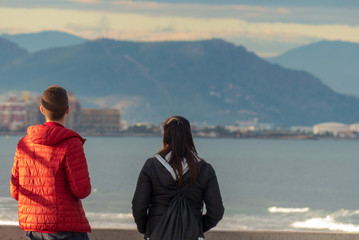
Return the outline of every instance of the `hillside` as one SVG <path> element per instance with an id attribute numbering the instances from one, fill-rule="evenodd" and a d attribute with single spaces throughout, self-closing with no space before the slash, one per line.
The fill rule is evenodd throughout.
<path id="1" fill-rule="evenodd" d="M 336 121 L 351 123 L 359 121 L 358 99 L 336 93 L 321 83 L 319 79 L 306 72 L 290 70 L 269 63 L 243 48 L 218 39 L 194 42 L 166 42 L 148 43 L 126 42 L 103 39 L 74 46 L 51 49 L 31 54 L 0 71 L 0 89 L 25 89 L 40 92 L 50 84 L 59 83 L 79 97 L 83 105 L 88 104 L 122 108 L 123 119 L 131 122 L 138 121 L 160 122 L 171 114 L 182 114 L 194 121 L 201 123 L 205 121 L 212 124 L 232 124 L 237 121 L 258 118 L 260 122 L 269 122 L 277 124 L 304 125 L 327 121 Z"/>
<path id="2" fill-rule="evenodd" d="M 337 92 L 359 96 L 359 70 L 358 66 L 359 44 L 339 41 L 323 41 L 300 47 L 287 52 L 277 57 L 268 59 L 270 62 L 277 63 L 287 68 L 302 70 L 305 70 L 313 74 L 321 79 L 323 83 L 327 85 Z"/>
<path id="3" fill-rule="evenodd" d="M 80 44 L 85 42 L 88 40 L 83 38 L 63 32 L 53 31 L 44 31 L 36 33 L 18 34 L 11 35 L 5 34 L 0 35 L 0 37 L 7 39 L 15 43 L 26 50 L 31 53 L 47 49 L 58 47 L 63 47 Z"/>
<path id="4" fill-rule="evenodd" d="M 26 50 L 22 49 L 12 42 L 2 38 L 0 38 L 0 68 L 7 63 L 9 63 L 27 54 Z"/>

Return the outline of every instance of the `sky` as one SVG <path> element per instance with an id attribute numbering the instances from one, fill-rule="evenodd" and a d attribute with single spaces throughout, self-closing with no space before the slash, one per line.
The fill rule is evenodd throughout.
<path id="1" fill-rule="evenodd" d="M 262 57 L 276 56 L 296 47 L 323 40 L 338 40 L 359 43 L 359 0 L 180 0 L 50 0 L 0 0 L 0 34 L 7 34 L 30 33 L 48 30 L 62 31 L 89 39 L 106 38 L 135 41 L 193 41 L 216 38 L 222 39 L 244 47 Z"/>

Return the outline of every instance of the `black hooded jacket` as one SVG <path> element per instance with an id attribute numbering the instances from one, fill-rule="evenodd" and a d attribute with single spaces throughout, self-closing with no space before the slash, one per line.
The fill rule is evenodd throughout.
<path id="1" fill-rule="evenodd" d="M 169 171 L 153 156 L 146 161 L 140 173 L 132 203 L 132 209 L 134 218 L 139 232 L 145 234 L 146 237 L 150 237 L 153 230 L 169 206 L 172 200 L 178 191 L 178 182 L 174 180 Z M 202 160 L 199 163 L 200 169 L 200 173 L 195 183 L 187 191 L 186 196 L 197 220 L 200 232 L 200 237 L 203 237 L 203 233 L 214 227 L 222 218 L 224 213 L 224 209 L 217 179 L 214 169 L 209 163 Z M 183 175 L 183 186 L 189 185 L 189 171 Z M 202 215 L 203 206 L 203 202 L 206 207 L 206 213 Z"/>

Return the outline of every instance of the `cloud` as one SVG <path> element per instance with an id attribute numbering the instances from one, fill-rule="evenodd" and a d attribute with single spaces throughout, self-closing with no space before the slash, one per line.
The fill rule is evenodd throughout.
<path id="1" fill-rule="evenodd" d="M 262 55 L 273 55 L 285 51 L 289 46 L 294 47 L 315 40 L 339 40 L 355 42 L 359 42 L 359 23 L 354 25 L 344 24 L 316 24 L 281 21 L 264 21 L 264 19 L 274 15 L 278 18 L 289 18 L 301 11 L 300 9 L 274 8 L 266 8 L 255 6 L 228 5 L 215 7 L 210 5 L 170 4 L 162 4 L 151 2 L 143 3 L 128 1 L 111 1 L 111 6 L 119 6 L 122 10 L 117 12 L 106 8 L 98 10 L 88 9 L 82 10 L 76 9 L 36 8 L 32 9 L 18 8 L 0 8 L 0 32 L 13 33 L 33 32 L 47 30 L 58 30 L 67 32 L 90 39 L 103 38 L 111 38 L 120 40 L 151 41 L 198 40 L 213 38 L 220 38 L 231 41 L 237 44 L 243 44 L 250 49 Z M 85 5 L 99 4 L 97 0 L 72 0 Z M 225 11 L 237 11 L 237 17 L 230 15 L 225 18 Z M 258 48 L 260 44 L 267 43 L 268 50 Z M 216 17 L 211 16 L 215 9 L 222 14 Z M 176 10 L 177 14 L 173 16 L 168 15 Z M 196 17 L 194 11 L 197 11 L 199 17 Z M 281 51 L 279 45 L 284 45 Z M 246 20 L 255 18 L 256 21 Z M 276 46 L 275 50 L 269 46 Z M 146 13 L 140 12 L 147 9 Z M 158 14 L 154 14 L 157 10 Z"/>
<path id="2" fill-rule="evenodd" d="M 72 2 L 86 4 L 99 4 L 103 1 L 99 0 L 65 0 L 68 2 Z"/>
<path id="3" fill-rule="evenodd" d="M 235 1 L 230 4 L 218 3 L 211 3 L 207 0 L 205 4 L 194 1 L 189 2 L 183 1 L 175 3 L 171 1 L 166 2 L 121 0 L 71 0 L 61 1 L 57 0 L 51 1 L 42 0 L 34 1 L 19 0 L 15 1 L 9 0 L 2 0 L 2 7 L 31 8 L 42 8 L 65 9 L 88 10 L 97 11 L 95 10 L 117 13 L 127 13 L 142 14 L 154 16 L 163 16 L 205 18 L 240 18 L 243 20 L 261 22 L 274 22 L 278 21 L 314 24 L 323 24 L 328 23 L 347 24 L 354 25 L 358 24 L 358 20 L 357 15 L 358 9 L 347 4 L 342 1 L 340 3 L 340 8 L 334 6 L 330 4 L 316 4 L 314 0 L 311 4 L 290 4 L 290 2 L 283 4 L 268 4 L 268 1 L 254 3 L 252 0 L 250 5 L 238 4 L 233 4 Z"/>

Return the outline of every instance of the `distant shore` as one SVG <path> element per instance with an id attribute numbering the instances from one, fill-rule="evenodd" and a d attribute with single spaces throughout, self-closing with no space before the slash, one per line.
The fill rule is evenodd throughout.
<path id="1" fill-rule="evenodd" d="M 326 136 L 307 134 L 298 134 L 298 135 L 290 133 L 277 133 L 260 133 L 249 135 L 238 135 L 240 136 L 232 135 L 220 135 L 216 136 L 210 135 L 203 135 L 194 133 L 193 136 L 198 138 L 221 139 L 262 139 L 285 140 L 359 140 L 359 137 L 342 137 Z M 131 133 L 127 132 L 107 133 L 82 132 L 81 132 L 79 132 L 80 135 L 85 136 L 120 137 L 160 137 L 163 136 L 159 133 Z M 27 133 L 25 131 L 9 132 L 11 131 L 0 131 L 0 136 L 23 136 Z"/>

